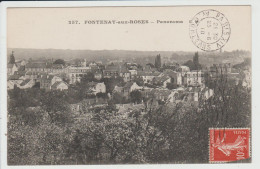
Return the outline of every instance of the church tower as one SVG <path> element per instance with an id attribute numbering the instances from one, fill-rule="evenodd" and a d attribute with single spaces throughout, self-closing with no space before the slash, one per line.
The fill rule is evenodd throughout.
<path id="1" fill-rule="evenodd" d="M 14 51 L 12 51 L 12 52 L 9 59 L 9 64 L 15 64 L 15 62 Z"/>

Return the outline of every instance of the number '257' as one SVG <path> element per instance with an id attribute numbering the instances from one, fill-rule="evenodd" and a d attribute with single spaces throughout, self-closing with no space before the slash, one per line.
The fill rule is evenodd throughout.
<path id="1" fill-rule="evenodd" d="M 69 23 L 67 24 L 81 24 L 76 20 L 71 20 L 67 22 Z"/>

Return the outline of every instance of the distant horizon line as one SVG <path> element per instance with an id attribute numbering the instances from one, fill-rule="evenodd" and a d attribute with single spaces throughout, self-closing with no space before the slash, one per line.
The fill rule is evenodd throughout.
<path id="1" fill-rule="evenodd" d="M 122 49 L 68 49 L 52 48 L 23 48 L 11 47 L 6 49 L 24 49 L 41 50 L 70 50 L 74 51 L 72 50 L 87 51 L 130 51 L 147 52 L 198 52 L 209 53 L 213 53 L 220 52 L 219 50 L 211 51 L 205 51 L 201 50 L 193 51 L 173 50 L 138 50 Z M 221 52 L 231 52 L 235 51 L 239 50 L 237 51 L 242 51 L 251 52 L 251 50 L 239 49 L 236 49 L 232 50 L 225 50 Z"/>

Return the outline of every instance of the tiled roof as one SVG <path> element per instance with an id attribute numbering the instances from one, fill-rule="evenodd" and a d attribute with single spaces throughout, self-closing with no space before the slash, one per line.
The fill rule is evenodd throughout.
<path id="1" fill-rule="evenodd" d="M 163 82 L 171 78 L 168 76 L 162 76 L 160 77 L 154 77 L 155 82 Z"/>
<path id="2" fill-rule="evenodd" d="M 169 77 L 174 77 L 177 73 L 177 72 L 170 69 L 166 69 L 163 73 L 166 75 L 171 76 Z"/>
<path id="3" fill-rule="evenodd" d="M 44 74 L 46 75 L 41 75 L 41 77 L 39 78 L 47 80 L 52 80 L 54 76 L 55 75 L 50 75 Z"/>
<path id="4" fill-rule="evenodd" d="M 173 73 L 174 71 L 170 69 L 165 69 L 163 72 L 164 74 Z"/>
<path id="5" fill-rule="evenodd" d="M 186 89 L 188 90 L 186 91 L 191 92 L 199 92 L 203 89 L 195 87 L 191 87 Z"/>
<path id="6" fill-rule="evenodd" d="M 180 68 L 185 69 L 189 69 L 189 67 L 187 66 L 180 66 Z"/>
<path id="7" fill-rule="evenodd" d="M 48 62 L 44 63 L 32 62 L 28 63 L 24 66 L 27 68 L 51 68 L 52 66 L 52 64 L 50 63 L 46 63 Z"/>
<path id="8" fill-rule="evenodd" d="M 23 75 L 23 77 L 26 73 L 26 71 L 17 71 L 13 73 L 15 74 L 13 75 Z"/>
<path id="9" fill-rule="evenodd" d="M 124 67 L 120 69 L 120 72 L 123 73 L 130 73 L 127 68 Z"/>
<path id="10" fill-rule="evenodd" d="M 123 87 L 117 86 L 116 85 L 113 91 L 114 92 L 122 92 L 123 91 Z"/>
<path id="11" fill-rule="evenodd" d="M 54 64 L 53 63 L 52 68 L 57 69 L 62 69 L 64 66 L 61 64 Z"/>
<path id="12" fill-rule="evenodd" d="M 119 71 L 119 69 L 120 71 L 119 66 L 112 65 L 114 66 L 112 66 L 110 65 L 106 67 L 104 71 Z"/>
<path id="13" fill-rule="evenodd" d="M 133 82 L 127 82 L 124 86 L 124 88 L 129 88 L 135 83 Z"/>
<path id="14" fill-rule="evenodd" d="M 24 71 L 25 70 L 25 66 L 20 66 L 18 70 L 19 71 Z"/>
<path id="15" fill-rule="evenodd" d="M 94 61 L 90 61 L 92 62 L 88 62 L 88 65 L 93 64 L 99 65 Z"/>
<path id="16" fill-rule="evenodd" d="M 162 73 L 158 72 L 152 72 L 142 71 L 138 71 L 137 74 L 139 76 L 158 76 Z"/>
<path id="17" fill-rule="evenodd" d="M 23 75 L 12 75 L 7 79 L 10 80 L 17 80 Z"/>
<path id="18" fill-rule="evenodd" d="M 20 86 L 24 86 L 25 85 L 32 80 L 30 79 L 25 79 L 20 85 Z"/>
<path id="19" fill-rule="evenodd" d="M 102 74 L 102 71 L 101 70 L 98 70 L 94 71 L 94 74 Z"/>
<path id="20" fill-rule="evenodd" d="M 93 87 L 94 87 L 99 83 L 95 82 L 91 81 L 93 82 L 89 82 L 88 85 L 88 86 Z"/>
<path id="21" fill-rule="evenodd" d="M 58 86 L 62 83 L 67 85 L 68 86 L 65 82 L 61 81 L 57 82 L 56 82 L 50 87 L 53 89 L 57 89 Z"/>
<path id="22" fill-rule="evenodd" d="M 168 90 L 161 90 L 155 89 L 151 91 L 154 95 L 159 96 L 169 96 L 170 95 L 172 91 Z"/>
<path id="23" fill-rule="evenodd" d="M 47 75 L 47 73 L 39 72 L 33 72 L 29 71 L 24 74 L 29 75 Z"/>

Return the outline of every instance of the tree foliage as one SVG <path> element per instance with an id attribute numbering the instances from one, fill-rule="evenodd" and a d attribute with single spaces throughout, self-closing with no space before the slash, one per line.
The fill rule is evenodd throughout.
<path id="1" fill-rule="evenodd" d="M 64 60 L 62 59 L 59 59 L 55 60 L 53 64 L 60 64 L 65 65 L 66 64 Z"/>
<path id="2" fill-rule="evenodd" d="M 131 101 L 134 103 L 141 103 L 143 96 L 142 98 L 142 93 L 140 91 L 136 90 L 135 90 L 131 92 L 130 95 Z"/>
<path id="3" fill-rule="evenodd" d="M 123 86 L 124 82 L 123 78 L 121 77 L 113 77 L 111 78 L 104 78 L 100 81 L 104 82 L 104 85 L 105 83 L 107 93 L 112 93 L 116 85 Z"/>
<path id="4" fill-rule="evenodd" d="M 175 83 L 167 83 L 167 86 L 166 87 L 170 90 L 175 89 L 179 86 Z"/>
<path id="5" fill-rule="evenodd" d="M 200 92 L 198 105 L 191 102 L 167 103 L 154 105 L 157 101 L 152 97 L 145 100 L 142 108 L 135 109 L 133 104 L 131 109 L 123 107 L 122 111 L 118 111 L 115 106 L 88 108 L 84 109 L 81 114 L 77 114 L 69 108 L 71 97 L 78 96 L 81 91 L 52 91 L 48 92 L 37 89 L 24 90 L 16 89 L 8 91 L 8 164 L 12 165 L 65 164 L 94 164 L 157 163 L 207 163 L 209 155 L 208 152 L 208 132 L 209 128 L 246 127 L 251 127 L 251 90 L 243 87 L 240 83 L 235 85 L 229 81 L 225 74 L 213 79 L 208 80 L 213 81 L 212 86 L 215 94 L 205 101 L 204 95 Z M 140 103 L 141 95 L 138 91 L 132 91 L 131 98 L 135 102 Z M 119 102 L 121 98 L 116 96 Z"/>

